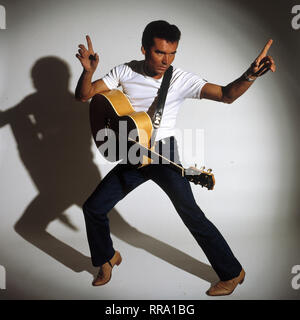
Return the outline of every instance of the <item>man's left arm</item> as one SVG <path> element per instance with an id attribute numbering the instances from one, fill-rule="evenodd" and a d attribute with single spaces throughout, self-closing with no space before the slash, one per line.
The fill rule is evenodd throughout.
<path id="1" fill-rule="evenodd" d="M 201 91 L 201 99 L 208 99 L 221 102 L 227 103 L 231 103 L 234 101 L 247 91 L 248 88 L 253 84 L 256 79 L 264 74 L 270 70 L 275 73 L 276 67 L 275 62 L 271 56 L 267 55 L 269 49 L 273 42 L 271 38 L 266 44 L 261 52 L 245 73 L 240 77 L 226 86 L 222 86 L 210 83 L 205 84 Z"/>

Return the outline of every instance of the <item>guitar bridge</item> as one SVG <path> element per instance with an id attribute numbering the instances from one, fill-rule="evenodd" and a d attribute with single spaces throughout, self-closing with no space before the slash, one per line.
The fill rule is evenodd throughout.
<path id="1" fill-rule="evenodd" d="M 105 131 L 105 135 L 108 135 L 107 129 L 110 129 L 111 127 L 111 119 L 110 118 L 106 118 L 105 121 L 105 127 L 104 125 Z"/>
<path id="2" fill-rule="evenodd" d="M 110 128 L 111 126 L 111 119 L 110 118 L 106 118 L 105 121 L 105 128 Z"/>

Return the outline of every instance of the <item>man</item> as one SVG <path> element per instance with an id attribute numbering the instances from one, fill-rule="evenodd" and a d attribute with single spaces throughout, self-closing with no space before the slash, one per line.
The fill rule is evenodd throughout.
<path id="1" fill-rule="evenodd" d="M 184 223 L 188 228 L 206 255 L 213 268 L 221 280 L 208 290 L 207 294 L 212 296 L 227 295 L 232 293 L 238 284 L 244 282 L 245 272 L 240 264 L 233 254 L 227 243 L 215 226 L 207 219 L 195 201 L 188 180 L 180 175 L 167 165 L 153 164 L 141 168 L 128 164 L 118 164 L 109 172 L 83 206 L 89 244 L 91 252 L 92 264 L 100 267 L 98 277 L 93 281 L 93 285 L 104 285 L 110 280 L 113 266 L 120 264 L 122 259 L 120 253 L 114 250 L 110 235 L 107 214 L 117 203 L 140 184 L 150 179 L 156 183 L 164 190 L 171 200 Z M 92 77 L 98 65 L 99 57 L 93 50 L 91 39 L 87 36 L 87 48 L 80 43 L 77 57 L 84 68 L 76 88 L 76 98 L 85 102 L 96 94 L 122 86 L 124 92 L 129 99 L 135 111 L 151 111 L 151 106 L 157 95 L 164 74 L 174 60 L 181 34 L 178 28 L 165 21 L 153 21 L 146 26 L 142 38 L 142 52 L 145 57 L 144 61 L 134 61 L 114 67 L 104 78 L 92 82 Z M 187 98 L 208 99 L 226 103 L 231 103 L 243 94 L 253 83 L 255 79 L 269 70 L 274 72 L 276 67 L 272 57 L 266 55 L 273 41 L 269 40 L 257 58 L 242 76 L 226 86 L 222 86 L 210 83 L 194 74 L 174 68 L 160 126 L 155 139 L 157 145 L 169 143 L 171 153 L 174 158 L 178 156 L 177 146 L 174 134 L 176 115 L 183 100 Z"/>

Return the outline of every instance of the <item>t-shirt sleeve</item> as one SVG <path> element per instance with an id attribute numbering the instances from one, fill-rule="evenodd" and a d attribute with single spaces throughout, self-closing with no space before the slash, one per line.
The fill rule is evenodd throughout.
<path id="1" fill-rule="evenodd" d="M 124 80 L 125 70 L 126 66 L 123 64 L 118 66 L 117 66 L 110 70 L 102 79 L 110 90 L 116 89 L 116 88 L 120 86 L 121 82 Z"/>
<path id="2" fill-rule="evenodd" d="M 185 72 L 182 74 L 181 85 L 181 93 L 184 98 L 200 99 L 201 90 L 207 82 L 208 81 L 195 74 L 189 72 Z"/>

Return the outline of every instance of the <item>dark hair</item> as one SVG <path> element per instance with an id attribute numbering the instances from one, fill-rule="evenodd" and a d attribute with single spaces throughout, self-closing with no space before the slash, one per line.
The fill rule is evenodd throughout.
<path id="1" fill-rule="evenodd" d="M 157 20 L 159 21 L 153 21 L 148 24 L 145 28 L 142 37 L 142 45 L 144 48 L 146 50 L 150 48 L 154 45 L 154 38 L 157 38 L 164 39 L 171 42 L 178 42 L 180 39 L 181 33 L 177 26 L 176 25 L 172 25 L 167 22 L 162 20 Z"/>

